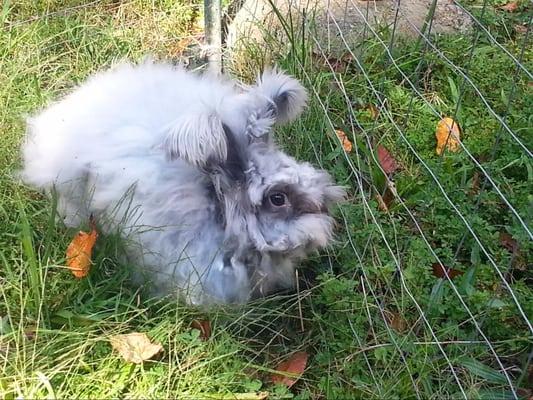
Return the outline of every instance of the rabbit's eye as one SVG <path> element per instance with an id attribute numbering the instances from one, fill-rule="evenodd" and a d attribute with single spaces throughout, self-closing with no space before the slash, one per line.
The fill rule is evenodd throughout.
<path id="1" fill-rule="evenodd" d="M 272 205 L 276 207 L 279 207 L 284 206 L 287 202 L 287 196 L 283 193 L 279 192 L 275 192 L 277 193 L 274 193 L 269 196 L 269 200 Z"/>

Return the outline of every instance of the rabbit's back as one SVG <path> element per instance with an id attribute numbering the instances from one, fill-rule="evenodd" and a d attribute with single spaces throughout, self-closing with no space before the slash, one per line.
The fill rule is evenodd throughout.
<path id="1" fill-rule="evenodd" d="M 45 188 L 57 180 L 66 181 L 76 177 L 92 162 L 99 160 L 114 160 L 121 156 L 134 157 L 146 157 L 162 141 L 165 126 L 181 115 L 196 112 L 206 107 L 215 107 L 233 90 L 230 86 L 185 72 L 180 68 L 165 64 L 153 64 L 148 62 L 137 66 L 125 64 L 95 75 L 68 96 L 51 106 L 35 117 L 28 119 L 28 139 L 23 151 L 25 164 L 24 175 L 28 183 Z"/>
<path id="2" fill-rule="evenodd" d="M 92 77 L 72 93 L 28 121 L 28 136 L 23 148 L 24 167 L 21 175 L 27 183 L 45 190 L 57 189 L 59 211 L 68 226 L 76 226 L 87 220 L 90 214 L 95 215 L 104 232 L 119 228 L 128 239 L 129 254 L 140 268 L 141 275 L 146 272 L 162 293 L 172 292 L 176 286 L 187 289 L 189 302 L 206 302 L 203 286 L 212 286 L 210 292 L 220 298 L 248 296 L 245 275 L 238 280 L 233 276 L 224 278 L 223 260 L 216 259 L 223 237 L 210 179 L 199 169 L 180 159 L 169 161 L 162 147 L 166 127 L 176 119 L 213 109 L 235 90 L 233 86 L 220 81 L 195 75 L 173 66 L 148 62 L 137 66 L 126 64 Z M 211 264 L 217 267 L 210 273 L 205 272 Z M 228 278 L 231 283 L 222 284 Z"/>

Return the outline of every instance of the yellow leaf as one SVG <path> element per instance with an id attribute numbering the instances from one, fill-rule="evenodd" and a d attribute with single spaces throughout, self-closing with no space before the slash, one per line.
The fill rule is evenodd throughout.
<path id="1" fill-rule="evenodd" d="M 92 251 L 98 236 L 94 223 L 91 218 L 91 230 L 89 233 L 81 231 L 73 238 L 66 251 L 67 266 L 71 269 L 71 271 L 76 278 L 83 278 L 88 274 L 91 264 Z"/>
<path id="2" fill-rule="evenodd" d="M 379 117 L 379 111 L 377 107 L 373 104 L 369 104 L 367 107 L 367 109 L 372 119 L 375 120 Z"/>
<path id="3" fill-rule="evenodd" d="M 352 151 L 353 146 L 349 139 L 347 138 L 346 133 L 339 129 L 336 129 L 335 132 L 341 143 L 345 151 L 349 153 L 350 152 Z"/>
<path id="4" fill-rule="evenodd" d="M 110 342 L 112 346 L 126 361 L 138 364 L 150 359 L 158 353 L 163 350 L 162 346 L 157 343 L 152 343 L 145 333 L 138 333 L 134 333 L 117 335 L 110 337 Z"/>
<path id="5" fill-rule="evenodd" d="M 437 144 L 436 151 L 437 155 L 441 155 L 445 148 L 450 151 L 457 152 L 460 148 L 460 129 L 458 123 L 451 118 L 445 117 L 439 121 L 437 126 L 436 133 Z"/>

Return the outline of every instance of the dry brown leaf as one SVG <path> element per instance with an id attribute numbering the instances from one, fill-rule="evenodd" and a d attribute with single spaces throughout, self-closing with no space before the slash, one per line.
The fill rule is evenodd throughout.
<path id="1" fill-rule="evenodd" d="M 438 263 L 433 263 L 432 266 L 433 271 L 433 275 L 439 278 L 446 278 L 446 274 L 448 275 L 450 279 L 452 279 L 456 277 L 464 274 L 464 272 L 459 270 L 448 267 Z"/>
<path id="2" fill-rule="evenodd" d="M 400 333 L 404 332 L 405 331 L 407 327 L 407 323 L 405 319 L 398 313 L 387 311 L 384 314 L 387 321 L 386 322 L 396 331 Z"/>
<path id="3" fill-rule="evenodd" d="M 350 64 L 353 60 L 353 56 L 349 53 L 343 54 L 340 58 L 338 57 L 329 56 L 329 57 L 322 53 L 313 52 L 312 57 L 318 66 L 323 68 L 328 71 L 339 72 L 345 72 Z"/>
<path id="4" fill-rule="evenodd" d="M 347 137 L 346 133 L 339 129 L 335 130 L 335 132 L 341 143 L 342 145 L 344 150 L 349 153 L 350 152 L 352 151 L 353 147 L 352 143 L 350 141 Z"/>
<path id="5" fill-rule="evenodd" d="M 211 326 L 209 321 L 207 320 L 193 320 L 191 324 L 191 327 L 200 331 L 200 338 L 203 340 L 207 340 L 211 335 Z"/>
<path id="6" fill-rule="evenodd" d="M 81 231 L 73 238 L 66 251 L 66 257 L 67 265 L 76 278 L 84 278 L 88 273 L 91 265 L 92 251 L 98 236 L 94 222 L 91 217 L 90 226 L 91 224 L 91 230 L 89 233 Z"/>
<path id="7" fill-rule="evenodd" d="M 225 394 L 217 393 L 210 394 L 208 393 L 200 395 L 200 398 L 204 399 L 221 400 L 265 400 L 269 398 L 270 393 L 266 391 L 262 391 L 260 392 L 238 393 L 229 393 Z"/>
<path id="8" fill-rule="evenodd" d="M 398 170 L 399 166 L 397 162 L 387 149 L 384 146 L 378 145 L 377 150 L 377 154 L 379 162 L 385 174 L 391 174 Z"/>
<path id="9" fill-rule="evenodd" d="M 469 195 L 474 196 L 472 195 L 476 195 L 479 193 L 480 179 L 480 175 L 478 171 L 475 171 L 473 176 L 472 178 L 472 182 L 471 187 L 469 191 Z"/>
<path id="10" fill-rule="evenodd" d="M 520 24 L 518 24 L 514 26 L 514 30 L 518 33 L 521 34 L 526 34 L 528 29 L 527 26 Z"/>
<path id="11" fill-rule="evenodd" d="M 446 117 L 439 121 L 437 126 L 436 133 L 437 144 L 436 151 L 437 155 L 441 155 L 445 148 L 450 151 L 457 152 L 460 148 L 460 128 L 457 122 L 455 122 L 452 118 Z"/>
<path id="12" fill-rule="evenodd" d="M 378 204 L 378 208 L 379 210 L 384 212 L 388 212 L 389 210 L 388 206 L 381 195 L 382 194 L 376 193 L 375 196 L 376 200 Z"/>
<path id="13" fill-rule="evenodd" d="M 25 337 L 29 340 L 34 340 L 36 336 L 38 327 L 38 326 L 33 324 L 31 325 L 30 325 L 24 329 L 24 333 Z"/>
<path id="14" fill-rule="evenodd" d="M 296 352 L 290 357 L 285 361 L 281 363 L 276 367 L 276 371 L 280 372 L 281 374 L 276 373 L 272 375 L 271 379 L 273 383 L 280 383 L 288 387 L 292 387 L 301 376 L 305 369 L 307 362 L 308 358 L 308 354 L 305 352 Z"/>
<path id="15" fill-rule="evenodd" d="M 518 243 L 517 242 L 509 233 L 505 232 L 500 232 L 499 238 L 500 242 L 502 245 L 504 247 L 510 252 L 514 254 L 518 253 L 519 249 Z"/>
<path id="16" fill-rule="evenodd" d="M 517 395 L 522 399 L 533 400 L 533 390 L 529 389 L 521 388 L 517 388 L 516 391 Z"/>
<path id="17" fill-rule="evenodd" d="M 394 182 L 390 180 L 387 180 L 387 185 L 383 194 L 379 193 L 376 193 L 375 197 L 378 204 L 378 209 L 384 212 L 388 212 L 391 205 L 394 201 L 396 196 L 398 196 L 396 188 Z"/>
<path id="18" fill-rule="evenodd" d="M 367 104 L 367 109 L 369 112 L 372 119 L 376 120 L 379 116 L 379 111 L 377 107 L 373 104 L 369 104 L 368 106 Z"/>
<path id="19" fill-rule="evenodd" d="M 518 10 L 518 2 L 516 1 L 512 1 L 508 3 L 499 7 L 498 8 L 498 9 L 509 12 L 514 12 Z"/>
<path id="20" fill-rule="evenodd" d="M 157 343 L 152 343 L 145 333 L 138 333 L 134 333 L 115 335 L 110 337 L 110 342 L 113 348 L 128 362 L 139 364 L 151 358 L 163 350 L 163 347 Z"/>

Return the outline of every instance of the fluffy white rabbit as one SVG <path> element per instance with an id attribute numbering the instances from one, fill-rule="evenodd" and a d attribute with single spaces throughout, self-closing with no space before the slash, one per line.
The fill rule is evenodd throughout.
<path id="1" fill-rule="evenodd" d="M 118 229 L 126 239 L 129 254 L 144 278 L 149 279 L 159 294 L 177 293 L 191 304 L 244 302 L 253 297 L 267 294 L 277 289 L 292 286 L 295 265 L 311 251 L 327 245 L 332 236 L 333 219 L 328 215 L 328 208 L 343 198 L 345 193 L 326 172 L 295 160 L 279 150 L 272 139 L 273 126 L 293 120 L 300 115 L 306 103 L 307 93 L 298 81 L 278 71 L 266 71 L 253 86 L 246 86 L 224 78 L 197 75 L 172 65 L 147 61 L 138 65 L 124 64 L 93 76 L 67 96 L 28 120 L 28 136 L 23 148 L 24 167 L 22 175 L 26 183 L 48 192 L 55 189 L 58 195 L 60 214 L 68 226 L 77 226 L 92 214 L 106 233 Z"/>

